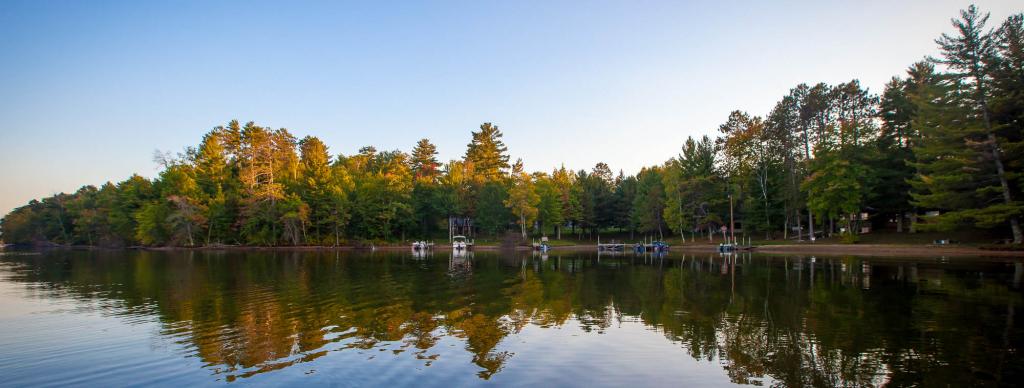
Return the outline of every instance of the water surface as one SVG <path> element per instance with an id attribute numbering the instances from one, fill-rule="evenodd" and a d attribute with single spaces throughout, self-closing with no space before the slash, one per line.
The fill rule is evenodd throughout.
<path id="1" fill-rule="evenodd" d="M 543 257 L 526 252 L 479 252 L 462 258 L 443 251 L 419 257 L 407 252 L 165 252 L 63 250 L 42 252 L 0 252 L 0 385 L 21 386 L 63 385 L 114 386 L 145 384 L 172 385 L 304 384 L 449 386 L 453 385 L 700 386 L 758 385 L 787 386 L 1000 386 L 1024 381 L 1021 279 L 1022 262 L 976 258 L 883 259 L 879 258 L 738 255 L 599 256 L 589 252 L 555 252 Z"/>

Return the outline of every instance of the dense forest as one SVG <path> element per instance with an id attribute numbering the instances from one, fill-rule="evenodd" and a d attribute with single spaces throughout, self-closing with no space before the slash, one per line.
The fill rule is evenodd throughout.
<path id="1" fill-rule="evenodd" d="M 763 117 L 736 110 L 719 126 L 717 137 L 688 138 L 677 157 L 627 176 L 600 162 L 589 171 L 560 168 L 550 172 L 525 172 L 520 161 L 512 162 L 498 127 L 486 122 L 475 131 L 462 159 L 440 163 L 436 147 L 427 139 L 420 140 L 410 153 L 362 147 L 356 155 L 333 155 L 317 137 L 296 138 L 289 131 L 233 121 L 206 134 L 198 146 L 176 155 L 157 155 L 163 171 L 153 180 L 136 175 L 120 182 L 82 188 L 71 194 L 61 193 L 17 208 L 0 221 L 3 240 L 8 243 L 43 243 L 114 246 L 149 245 L 337 245 L 369 240 L 386 241 L 447 236 L 448 217 L 471 217 L 478 235 L 495 236 L 513 231 L 520 236 L 591 237 L 610 232 L 679 237 L 684 242 L 710 238 L 729 222 L 730 201 L 743 232 L 756 238 L 789 239 L 841 234 L 851 242 L 866 224 L 909 232 L 920 230 L 986 229 L 1021 244 L 1024 90 L 1024 13 L 989 26 L 988 15 L 971 6 L 953 21 L 953 31 L 936 39 L 938 55 L 910 65 L 904 75 L 893 77 L 879 96 L 862 87 L 857 79 L 835 85 L 822 83 L 796 85 Z"/>

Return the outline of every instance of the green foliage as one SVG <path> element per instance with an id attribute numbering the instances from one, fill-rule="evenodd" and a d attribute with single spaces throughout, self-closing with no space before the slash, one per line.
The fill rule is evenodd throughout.
<path id="1" fill-rule="evenodd" d="M 478 201 L 475 217 L 475 223 L 484 233 L 495 236 L 500 232 L 505 230 L 513 218 L 513 216 L 505 203 L 508 199 L 508 189 L 502 183 L 496 182 L 490 182 L 483 185 L 480 191 Z"/>
<path id="2" fill-rule="evenodd" d="M 303 228 L 302 239 L 316 244 L 337 245 L 349 221 L 351 212 L 348 193 L 352 191 L 352 183 L 346 169 L 332 166 L 327 146 L 316 137 L 307 137 L 299 142 L 300 154 L 301 178 L 296 186 L 298 196 L 290 199 L 291 212 L 287 221 L 291 228 L 292 244 L 298 244 L 299 231 L 294 230 L 296 223 Z M 306 224 L 311 229 L 308 236 L 305 232 Z"/>
<path id="3" fill-rule="evenodd" d="M 379 153 L 371 147 L 365 147 L 360 154 L 349 159 L 349 169 L 353 174 L 355 185 L 353 197 L 353 224 L 350 228 L 355 236 L 374 239 L 390 239 L 396 234 L 406 230 L 412 225 L 412 209 L 411 196 L 413 191 L 412 176 L 408 163 L 407 155 L 398 151 L 391 151 Z"/>
<path id="4" fill-rule="evenodd" d="M 850 155 L 834 151 L 830 152 L 821 152 L 813 162 L 813 168 L 815 172 L 804 181 L 802 188 L 807 192 L 810 199 L 808 205 L 815 214 L 833 219 L 842 218 L 847 221 L 847 230 L 849 234 L 854 232 L 853 220 L 859 218 L 860 211 L 863 207 L 867 193 L 866 188 L 870 187 L 870 172 L 865 166 Z"/>
<path id="5" fill-rule="evenodd" d="M 663 215 L 665 207 L 665 192 L 662 180 L 662 171 L 658 168 L 644 168 L 637 176 L 637 190 L 633 208 L 632 219 L 640 232 L 662 235 L 665 224 Z"/>
<path id="6" fill-rule="evenodd" d="M 605 163 L 598 163 L 589 171 L 560 167 L 549 174 L 524 172 L 521 160 L 512 165 L 499 128 L 486 122 L 473 132 L 463 159 L 439 163 L 437 146 L 421 138 L 410 153 L 363 147 L 356 155 L 331 155 L 326 144 L 312 135 L 298 141 L 288 130 L 232 121 L 205 134 L 199 145 L 176 156 L 157 154 L 163 170 L 152 180 L 135 175 L 122 182 L 83 187 L 73 194 L 61 193 L 25 204 L 0 219 L 2 238 L 7 243 L 123 246 L 142 245 L 339 245 L 345 238 L 394 240 L 407 237 L 427 238 L 443 234 L 447 217 L 472 217 L 478 232 L 495 236 L 517 222 L 521 234 L 554 232 L 557 239 L 566 225 L 579 237 L 610 231 L 664 235 L 668 228 L 684 240 L 729 224 L 731 196 L 733 216 L 745 233 L 763 232 L 768 239 L 800 230 L 800 239 L 839 220 L 851 233 L 859 231 L 860 213 L 870 212 L 877 227 L 908 214 L 939 211 L 938 217 L 916 218 L 919 229 L 947 230 L 964 227 L 1001 230 L 1021 242 L 1020 221 L 1024 208 L 1024 14 L 1012 15 L 996 29 L 985 28 L 988 16 L 971 5 L 954 23 L 955 32 L 938 38 L 940 58 L 912 65 L 903 77 L 893 77 L 879 97 L 862 87 L 856 79 L 833 85 L 822 83 L 796 85 L 765 117 L 734 110 L 719 128 L 719 137 L 687 138 L 679 156 L 631 175 L 617 174 Z"/>
<path id="7" fill-rule="evenodd" d="M 937 41 L 944 55 L 936 61 L 949 66 L 950 72 L 946 74 L 919 72 L 912 99 L 918 112 L 913 122 L 921 137 L 913 149 L 916 161 L 912 164 L 917 173 L 912 180 L 912 203 L 917 206 L 941 211 L 939 215 L 927 218 L 920 228 L 926 230 L 948 230 L 969 225 L 988 229 L 1009 224 L 1014 241 L 1019 244 L 1022 239 L 1019 220 L 1024 211 L 1024 202 L 1020 202 L 1021 142 L 1019 112 L 1024 109 L 1024 103 L 1019 96 L 1023 91 L 1020 79 L 1021 70 L 1006 65 L 1020 62 L 1020 16 L 1010 17 L 1000 30 L 995 32 L 984 29 L 988 16 L 971 6 L 953 23 L 958 33 L 951 35 L 945 34 Z"/>
<path id="8" fill-rule="evenodd" d="M 439 164 L 436 156 L 438 152 L 436 146 L 427 139 L 420 139 L 411 153 L 412 170 L 417 179 L 423 179 L 429 181 L 436 179 L 439 172 L 438 168 Z"/>
<path id="9" fill-rule="evenodd" d="M 503 201 L 506 207 L 512 212 L 521 228 L 522 239 L 526 239 L 526 229 L 528 225 L 532 225 L 537 218 L 539 212 L 537 207 L 540 202 L 540 197 L 537 193 L 533 182 L 530 176 L 521 172 L 512 178 L 512 187 L 509 189 L 508 198 Z"/>
<path id="10" fill-rule="evenodd" d="M 170 205 L 164 201 L 148 202 L 135 214 L 137 225 L 136 239 L 144 245 L 159 245 L 167 243 L 171 237 L 171 232 L 167 221 L 171 213 Z"/>
<path id="11" fill-rule="evenodd" d="M 501 139 L 503 135 L 497 126 L 487 123 L 480 125 L 480 131 L 472 132 L 472 140 L 467 147 L 465 156 L 465 160 L 473 165 L 477 174 L 481 175 L 484 179 L 491 180 L 499 179 L 510 166 L 506 147 Z"/>
<path id="12" fill-rule="evenodd" d="M 533 176 L 535 182 L 536 192 L 538 196 L 538 202 L 537 207 L 538 211 L 537 218 L 542 234 L 545 227 L 550 226 L 556 227 L 565 222 L 564 213 L 564 206 L 562 202 L 562 197 L 557 183 L 550 177 L 547 174 L 539 173 Z"/>
<path id="13" fill-rule="evenodd" d="M 713 142 L 706 136 L 698 141 L 688 138 L 679 156 L 666 163 L 662 176 L 665 198 L 663 216 L 668 225 L 681 235 L 688 231 L 716 229 L 728 214 L 721 213 L 723 204 L 727 205 L 728 195 L 725 191 L 724 183 L 716 166 L 716 148 Z M 642 201 L 643 184 L 641 180 L 641 187 L 638 191 L 637 201 Z"/>

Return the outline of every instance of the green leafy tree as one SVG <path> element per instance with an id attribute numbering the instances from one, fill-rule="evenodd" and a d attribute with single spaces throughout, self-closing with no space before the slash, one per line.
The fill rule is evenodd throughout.
<path id="1" fill-rule="evenodd" d="M 537 206 L 538 212 L 537 218 L 539 228 L 541 233 L 545 233 L 546 228 L 552 226 L 557 229 L 564 221 L 563 212 L 562 196 L 556 183 L 549 175 L 542 173 L 535 173 L 533 177 L 539 202 Z"/>
<path id="2" fill-rule="evenodd" d="M 143 244 L 148 245 L 159 245 L 164 244 L 170 240 L 172 233 L 167 222 L 172 210 L 168 202 L 164 201 L 153 201 L 145 204 L 135 215 L 135 219 L 138 225 L 136 235 L 137 240 Z"/>
<path id="3" fill-rule="evenodd" d="M 552 173 L 552 181 L 557 189 L 562 209 L 562 215 L 563 223 L 567 221 L 571 222 L 573 235 L 575 233 L 575 227 L 582 216 L 582 213 L 578 199 L 574 193 L 575 181 L 575 175 L 568 170 L 563 165 Z M 561 239 L 562 224 L 556 225 L 556 238 Z"/>
<path id="4" fill-rule="evenodd" d="M 359 154 L 348 159 L 348 169 L 353 175 L 355 186 L 353 209 L 353 228 L 356 235 L 371 238 L 389 239 L 396 234 L 404 233 L 411 224 L 413 181 L 407 155 L 398 151 L 388 151 L 379 153 L 372 147 L 364 147 Z"/>
<path id="5" fill-rule="evenodd" d="M 505 203 L 508 199 L 508 190 L 501 182 L 488 182 L 480 189 L 475 217 L 475 224 L 484 232 L 494 236 L 506 229 L 509 222 L 513 217 Z"/>
<path id="6" fill-rule="evenodd" d="M 522 238 L 527 239 L 527 225 L 531 225 L 536 219 L 538 215 L 538 206 L 540 202 L 540 198 L 535 189 L 535 186 L 530 176 L 521 172 L 513 177 L 512 186 L 509 191 L 508 197 L 504 202 L 505 206 L 516 216 L 517 222 L 520 226 Z"/>
<path id="7" fill-rule="evenodd" d="M 644 233 L 657 234 L 659 238 L 663 238 L 665 199 L 665 192 L 662 180 L 662 170 L 658 168 L 644 168 L 637 175 L 638 182 L 632 217 L 639 230 Z"/>
<path id="8" fill-rule="evenodd" d="M 752 117 L 743 112 L 735 111 L 730 116 L 728 121 L 718 129 L 724 136 L 717 141 L 723 157 L 722 169 L 734 188 L 733 193 L 740 203 L 738 214 L 742 214 L 743 226 L 744 231 L 763 231 L 769 239 L 775 226 L 772 220 L 780 220 L 778 209 L 783 208 L 778 194 L 785 181 L 783 174 L 783 164 L 785 159 L 786 135 L 783 131 L 773 131 L 774 127 L 768 125 L 759 117 Z"/>
<path id="9" fill-rule="evenodd" d="M 846 223 L 846 233 L 851 235 L 856 233 L 857 221 L 867 193 L 865 189 L 870 187 L 870 180 L 869 171 L 866 166 L 856 161 L 848 154 L 844 154 L 838 151 L 821 151 L 812 164 L 813 174 L 806 179 L 802 186 L 811 199 L 809 205 L 816 214 L 833 219 L 842 218 Z"/>
<path id="10" fill-rule="evenodd" d="M 315 137 L 308 136 L 299 142 L 300 154 L 301 177 L 298 189 L 300 202 L 292 199 L 286 221 L 292 231 L 293 243 L 298 234 L 295 227 L 305 225 L 304 218 L 308 218 L 308 222 L 312 228 L 313 241 L 322 244 L 328 241 L 338 246 L 341 232 L 346 228 L 350 215 L 348 195 L 352 185 L 346 170 L 332 165 L 328 148 L 322 141 Z"/>
<path id="11" fill-rule="evenodd" d="M 68 211 L 71 216 L 73 226 L 72 241 L 77 244 L 86 244 L 91 246 L 95 245 L 102 237 L 105 234 L 106 224 L 105 220 L 106 214 L 105 210 L 101 208 L 99 201 L 99 190 L 94 186 L 88 185 L 81 188 L 73 194 L 68 204 Z"/>
<path id="12" fill-rule="evenodd" d="M 709 234 L 721 224 L 720 208 L 727 197 L 722 180 L 716 166 L 716 146 L 706 135 L 698 141 L 688 137 L 680 155 L 667 163 L 662 174 L 662 183 L 665 195 L 665 202 L 663 218 L 683 236 L 685 231 L 707 230 Z M 638 188 L 637 201 L 641 200 Z"/>

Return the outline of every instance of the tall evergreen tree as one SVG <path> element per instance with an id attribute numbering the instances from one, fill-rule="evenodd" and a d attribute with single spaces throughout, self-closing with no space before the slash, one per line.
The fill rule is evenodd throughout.
<path id="1" fill-rule="evenodd" d="M 665 198 L 665 192 L 662 180 L 662 171 L 658 168 L 644 168 L 637 175 L 638 186 L 633 209 L 632 219 L 641 232 L 655 235 L 659 238 L 663 238 L 664 234 L 663 230 L 666 225 L 664 220 Z"/>
<path id="2" fill-rule="evenodd" d="M 943 34 L 937 41 L 943 56 L 935 61 L 946 65 L 951 71 L 950 75 L 953 86 L 946 92 L 954 94 L 946 97 L 948 109 L 959 111 L 953 122 L 933 124 L 930 129 L 947 132 L 949 140 L 962 139 L 962 143 L 988 161 L 982 164 L 968 163 L 962 167 L 974 169 L 965 189 L 972 190 L 980 196 L 975 203 L 966 203 L 943 216 L 948 220 L 966 221 L 973 220 L 976 224 L 990 227 L 1002 223 L 1009 224 L 1014 243 L 1020 244 L 1024 241 L 1019 220 L 1024 210 L 1024 204 L 1015 200 L 1009 177 L 1012 173 L 1007 171 L 1003 153 L 1008 139 L 999 137 L 992 119 L 991 99 L 993 63 L 998 61 L 998 44 L 995 34 L 985 26 L 990 15 L 980 13 L 974 5 L 961 12 L 960 18 L 951 21 L 958 32 L 954 35 Z M 928 189 L 935 195 L 942 195 L 944 190 L 949 190 L 954 188 L 936 185 Z M 997 194 L 1001 201 L 992 203 L 987 197 L 989 193 Z M 983 179 L 979 179 L 979 175 L 991 177 L 993 185 Z M 945 164 L 944 158 L 940 157 L 931 164 Z"/>
<path id="3" fill-rule="evenodd" d="M 507 152 L 507 148 L 501 139 L 503 135 L 497 126 L 487 123 L 480 125 L 480 130 L 472 132 L 472 140 L 467 147 L 465 158 L 467 162 L 472 163 L 476 172 L 487 180 L 495 180 L 501 178 L 510 167 Z"/>
<path id="4" fill-rule="evenodd" d="M 341 233 L 345 229 L 350 216 L 348 193 L 351 189 L 351 182 L 345 169 L 332 166 L 328 148 L 319 138 L 308 136 L 299 142 L 300 152 L 301 177 L 298 189 L 300 204 L 293 199 L 290 207 L 294 213 L 288 219 L 302 221 L 304 206 L 308 206 L 308 216 L 312 228 L 313 240 L 318 243 L 330 241 L 334 245 L 338 245 Z"/>
<path id="5" fill-rule="evenodd" d="M 436 155 L 438 154 L 436 146 L 425 138 L 418 141 L 411 154 L 412 171 L 417 179 L 425 179 L 432 180 L 436 178 L 439 172 L 438 168 L 439 164 Z"/>

